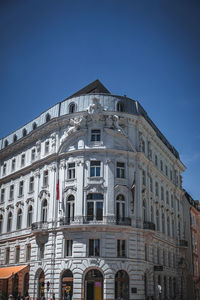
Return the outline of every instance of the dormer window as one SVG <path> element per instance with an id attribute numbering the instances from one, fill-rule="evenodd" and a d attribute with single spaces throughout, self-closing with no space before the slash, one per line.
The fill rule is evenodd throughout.
<path id="1" fill-rule="evenodd" d="M 124 112 L 124 103 L 123 103 L 119 101 L 117 104 L 117 111 L 120 112 Z"/>
<path id="2" fill-rule="evenodd" d="M 4 145 L 5 149 L 8 145 L 8 141 L 6 140 L 5 140 Z"/>
<path id="3" fill-rule="evenodd" d="M 46 116 L 46 122 L 49 122 L 51 118 L 51 117 L 49 113 L 47 113 Z"/>
<path id="4" fill-rule="evenodd" d="M 27 134 L 27 131 L 24 127 L 23 131 L 22 135 L 23 135 L 24 138 Z"/>
<path id="5" fill-rule="evenodd" d="M 37 125 L 35 121 L 32 126 L 32 128 L 34 131 L 37 127 Z"/>
<path id="6" fill-rule="evenodd" d="M 74 113 L 75 111 L 75 103 L 71 103 L 69 106 L 69 113 Z"/>
<path id="7" fill-rule="evenodd" d="M 17 137 L 16 133 L 13 137 L 13 142 L 16 142 L 17 141 Z"/>

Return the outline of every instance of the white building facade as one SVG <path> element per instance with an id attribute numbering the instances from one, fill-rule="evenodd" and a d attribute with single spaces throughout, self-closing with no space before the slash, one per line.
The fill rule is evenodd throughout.
<path id="1" fill-rule="evenodd" d="M 140 300 L 153 296 L 155 300 L 180 295 L 185 299 L 186 276 L 179 267 L 180 261 L 187 246 L 183 216 L 183 192 L 181 184 L 181 174 L 185 168 L 180 159 L 178 153 L 169 143 L 157 128 L 139 103 L 126 97 L 112 95 L 98 80 L 65 100 L 57 104 L 23 127 L 1 140 L 0 161 L 1 165 L 0 178 L 0 264 L 2 269 L 20 266 L 30 269 L 21 276 L 19 271 L 14 271 L 14 276 L 1 280 L 3 287 L 7 279 L 7 289 L 13 293 L 19 292 L 24 295 L 28 292 L 32 299 L 39 299 L 44 295 L 50 298 L 55 292 L 55 299 L 93 300 L 134 299 Z M 160 296 L 158 286 L 162 287 Z"/>

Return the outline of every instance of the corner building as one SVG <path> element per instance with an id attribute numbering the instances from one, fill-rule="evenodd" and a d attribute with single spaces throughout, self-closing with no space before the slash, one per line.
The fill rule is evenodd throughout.
<path id="1" fill-rule="evenodd" d="M 54 106 L 29 123 L 1 140 L 0 160 L 1 164 L 0 187 L 1 191 L 0 206 L 0 283 L 4 293 L 20 293 L 25 296 L 28 290 L 31 299 L 41 299 L 42 296 L 51 297 L 54 291 L 56 299 L 64 299 L 68 293 L 73 300 L 94 300 L 133 299 L 142 300 L 149 296 L 159 299 L 180 295 L 186 300 L 184 272 L 179 271 L 179 262 L 187 246 L 184 233 L 181 175 L 185 168 L 179 158 L 179 154 L 158 129 L 138 102 L 123 96 L 114 96 L 97 80 L 75 94 Z M 158 284 L 162 288 L 159 296 Z M 2 276 L 3 271 L 7 276 Z"/>

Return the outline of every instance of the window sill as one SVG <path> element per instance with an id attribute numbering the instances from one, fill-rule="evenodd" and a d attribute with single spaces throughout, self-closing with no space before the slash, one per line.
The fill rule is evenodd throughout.
<path id="1" fill-rule="evenodd" d="M 24 195 L 23 193 L 22 195 L 18 195 L 18 198 L 22 198 Z"/>

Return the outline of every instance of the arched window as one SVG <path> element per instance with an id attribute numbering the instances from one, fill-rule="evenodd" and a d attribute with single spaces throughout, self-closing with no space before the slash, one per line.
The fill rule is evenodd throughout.
<path id="1" fill-rule="evenodd" d="M 115 299 L 118 299 L 129 300 L 129 278 L 128 274 L 125 271 L 121 270 L 117 272 L 115 276 Z"/>
<path id="2" fill-rule="evenodd" d="M 3 229 L 3 215 L 0 215 L 0 235 L 2 233 Z"/>
<path id="3" fill-rule="evenodd" d="M 46 122 L 49 122 L 51 118 L 50 114 L 48 113 L 47 113 L 45 118 Z"/>
<path id="4" fill-rule="evenodd" d="M 27 227 L 30 227 L 32 223 L 32 217 L 33 209 L 32 211 L 32 206 L 31 204 L 28 208 L 27 219 Z"/>
<path id="5" fill-rule="evenodd" d="M 74 221 L 74 215 L 75 203 L 75 199 L 74 195 L 69 195 L 67 199 L 67 210 L 66 208 L 67 215 L 66 215 L 68 223 L 70 223 L 70 221 Z"/>
<path id="6" fill-rule="evenodd" d="M 97 221 L 103 220 L 103 195 L 99 193 L 91 193 L 87 195 L 87 220 L 90 221 L 95 220 L 99 220 Z"/>
<path id="7" fill-rule="evenodd" d="M 17 229 L 21 229 L 22 221 L 22 211 L 23 210 L 19 209 L 17 215 Z"/>
<path id="8" fill-rule="evenodd" d="M 37 127 L 37 125 L 35 121 L 32 125 L 32 129 L 35 130 Z"/>
<path id="9" fill-rule="evenodd" d="M 125 199 L 124 195 L 120 194 L 119 194 L 116 199 L 116 216 L 117 222 L 124 221 L 126 213 L 125 212 Z"/>
<path id="10" fill-rule="evenodd" d="M 24 137 L 27 135 L 27 131 L 24 127 L 22 134 L 23 138 Z"/>
<path id="11" fill-rule="evenodd" d="M 70 103 L 69 108 L 69 112 L 70 114 L 75 112 L 75 107 L 76 109 L 75 104 L 76 103 Z"/>
<path id="12" fill-rule="evenodd" d="M 12 228 L 12 212 L 9 212 L 8 215 L 7 228 L 7 232 L 10 232 Z"/>
<path id="13" fill-rule="evenodd" d="M 157 231 L 161 230 L 160 229 L 159 215 L 159 211 L 157 208 L 156 215 L 156 223 Z"/>
<path id="14" fill-rule="evenodd" d="M 88 271 L 85 277 L 85 289 L 86 287 L 85 295 L 84 299 L 90 300 L 90 299 L 94 300 L 93 299 L 103 300 L 103 277 L 102 273 L 98 270 L 97 269 L 93 269 L 89 271 Z"/>
<path id="15" fill-rule="evenodd" d="M 124 103 L 123 103 L 119 101 L 117 104 L 117 111 L 120 112 L 124 112 Z"/>
<path id="16" fill-rule="evenodd" d="M 165 216 L 163 212 L 162 215 L 162 232 L 165 233 Z"/>
<path id="17" fill-rule="evenodd" d="M 15 133 L 13 137 L 13 142 L 16 142 L 17 140 L 17 135 Z"/>
<path id="18" fill-rule="evenodd" d="M 5 140 L 4 145 L 5 149 L 8 145 L 8 141 L 6 140 Z"/>
<path id="19" fill-rule="evenodd" d="M 146 219 L 146 201 L 147 200 L 143 199 L 143 220 L 145 223 Z"/>
<path id="20" fill-rule="evenodd" d="M 170 220 L 168 215 L 167 220 L 167 233 L 169 237 L 170 235 Z"/>
<path id="21" fill-rule="evenodd" d="M 37 295 L 40 300 L 43 295 L 44 297 L 45 287 L 45 275 L 43 269 L 40 273 L 39 277 L 38 278 L 38 288 L 37 292 L 38 290 L 37 294 L 39 295 Z"/>
<path id="22" fill-rule="evenodd" d="M 41 217 L 41 221 L 43 222 L 47 222 L 47 201 L 45 198 L 42 203 L 42 210 L 41 215 L 42 213 Z"/>
<path id="23" fill-rule="evenodd" d="M 62 275 L 61 280 L 61 298 L 62 300 L 66 299 L 72 299 L 73 293 L 73 273 L 69 270 L 65 270 Z M 70 295 L 70 298 L 69 297 Z"/>

